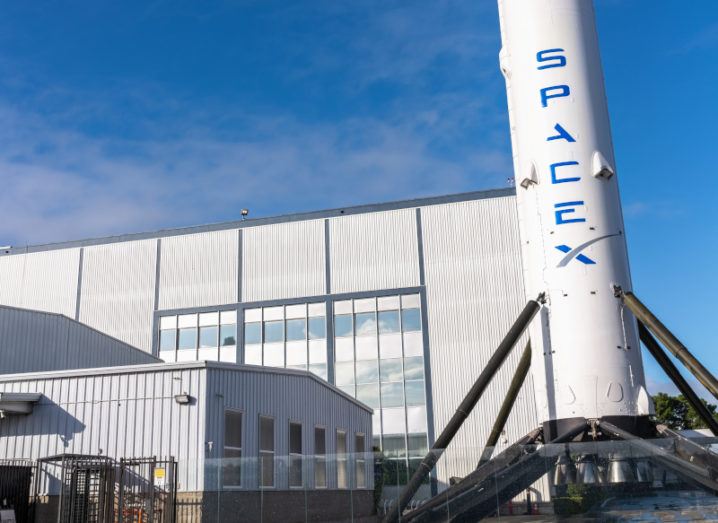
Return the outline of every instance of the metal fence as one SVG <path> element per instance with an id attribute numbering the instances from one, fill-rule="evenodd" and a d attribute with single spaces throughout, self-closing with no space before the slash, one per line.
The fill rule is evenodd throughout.
<path id="1" fill-rule="evenodd" d="M 174 459 L 140 458 L 122 459 L 118 462 L 105 456 L 63 454 L 38 460 L 34 494 L 35 506 L 38 507 L 42 496 L 56 492 L 56 512 L 53 505 L 34 521 L 52 519 L 60 523 L 175 523 L 177 466 Z"/>
<path id="2" fill-rule="evenodd" d="M 30 511 L 30 497 L 32 480 L 34 476 L 36 464 L 28 460 L 0 460 L 0 509 L 5 510 L 14 511 L 15 520 L 19 523 L 31 521 L 32 514 Z"/>

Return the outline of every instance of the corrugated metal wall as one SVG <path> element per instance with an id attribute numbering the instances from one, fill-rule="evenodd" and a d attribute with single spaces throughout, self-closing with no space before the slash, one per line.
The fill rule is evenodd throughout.
<path id="1" fill-rule="evenodd" d="M 196 307 L 234 303 L 238 302 L 238 230 L 221 231 L 168 237 L 161 240 L 159 309 L 171 309 L 189 307 Z"/>
<path id="2" fill-rule="evenodd" d="M 152 347 L 152 322 L 154 306 L 157 247 L 157 239 L 95 246 L 84 248 L 79 320 L 84 323 L 136 347 L 149 352 Z"/>
<path id="3" fill-rule="evenodd" d="M 436 435 L 440 433 L 525 304 L 520 248 L 514 197 L 503 197 L 421 208 L 431 361 L 434 425 Z M 525 335 L 505 363 L 439 463 L 438 468 L 439 480 L 446 482 L 451 475 L 464 476 L 475 467 L 479 457 L 477 452 L 485 443 L 527 340 Z M 532 382 L 529 375 L 505 428 L 508 442 L 513 442 L 538 426 Z"/>
<path id="4" fill-rule="evenodd" d="M 156 358 L 91 328 L 60 315 L 0 306 L 0 374 L 97 367 L 158 362 Z"/>
<path id="5" fill-rule="evenodd" d="M 80 249 L 73 248 L 9 256 L 0 257 L 0 304 L 58 313 L 71 317 L 75 316 Z"/>
<path id="6" fill-rule="evenodd" d="M 243 229 L 242 244 L 242 300 L 246 302 L 318 295 L 324 294 L 326 289 L 325 262 L 324 220 L 319 220 L 283 223 Z"/>
<path id="7" fill-rule="evenodd" d="M 330 219 L 330 239 L 331 289 L 332 293 L 339 293 L 418 286 L 419 282 L 418 245 L 415 209 L 400 210 L 360 214 Z"/>
<path id="8" fill-rule="evenodd" d="M 343 429 L 347 431 L 348 452 L 354 453 L 354 435 L 358 432 L 365 433 L 367 449 L 371 452 L 372 414 L 337 392 L 328 385 L 305 375 L 294 375 L 265 368 L 262 372 L 242 372 L 220 369 L 210 369 L 210 377 L 207 390 L 209 401 L 207 416 L 207 435 L 217 443 L 213 456 L 220 457 L 224 409 L 241 409 L 244 419 L 243 456 L 255 457 L 259 455 L 258 429 L 259 415 L 273 416 L 275 425 L 275 456 L 285 456 L 289 454 L 289 421 L 298 421 L 302 423 L 302 444 L 304 454 L 314 454 L 314 426 L 326 427 L 327 455 L 336 454 L 336 429 Z M 243 468 L 242 484 L 248 488 L 257 488 L 258 480 L 255 467 L 248 466 Z M 288 488 L 287 467 L 277 466 L 276 487 L 282 489 Z M 337 488 L 335 462 L 329 460 L 327 470 L 328 488 Z M 306 470 L 307 479 L 314 477 Z M 373 479 L 367 473 L 368 482 Z"/>
<path id="9" fill-rule="evenodd" d="M 303 449 L 314 449 L 314 425 L 324 426 L 327 432 L 328 454 L 335 453 L 334 434 L 336 428 L 346 429 L 349 439 L 349 451 L 353 452 L 353 435 L 357 432 L 365 432 L 367 446 L 371 441 L 371 413 L 308 375 L 257 368 L 205 368 L 203 363 L 193 366 L 168 365 L 107 370 L 96 369 L 83 376 L 69 373 L 18 377 L 0 377 L 0 392 L 38 392 L 44 395 L 31 415 L 11 417 L 0 420 L 0 457 L 33 459 L 64 453 L 100 454 L 117 459 L 125 457 L 175 456 L 179 465 L 179 491 L 213 490 L 216 476 L 211 473 L 205 485 L 205 458 L 222 457 L 224 409 L 233 407 L 243 410 L 243 455 L 252 460 L 258 456 L 258 425 L 260 413 L 275 418 L 275 457 L 288 456 L 289 420 L 303 423 Z M 288 489 L 286 469 L 278 460 L 276 488 Z M 173 396 L 185 392 L 197 400 L 191 405 L 178 405 Z M 249 464 L 243 468 L 243 487 L 252 489 L 257 485 L 249 482 L 253 469 Z M 336 487 L 336 473 L 329 465 L 329 487 Z M 206 470 L 214 470 L 211 463 Z"/>
<path id="10" fill-rule="evenodd" d="M 204 369 L 168 369 L 149 372 L 119 372 L 93 373 L 83 376 L 29 378 L 22 381 L 10 381 L 0 377 L 0 391 L 17 392 L 38 392 L 44 395 L 32 415 L 0 419 L 0 455 L 32 459 L 64 453 L 100 454 L 114 458 L 128 457 L 174 456 L 185 463 L 179 469 L 179 489 L 194 490 L 203 482 L 202 467 L 197 465 L 202 457 L 204 437 L 204 409 L 199 406 L 182 406 L 175 402 L 174 395 L 186 392 L 194 397 L 203 398 L 205 387 Z"/>

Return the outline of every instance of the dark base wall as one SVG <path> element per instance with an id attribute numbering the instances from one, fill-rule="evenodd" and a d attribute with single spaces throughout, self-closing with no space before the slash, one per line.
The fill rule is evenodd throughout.
<path id="1" fill-rule="evenodd" d="M 177 523 L 236 522 L 291 523 L 314 522 L 344 522 L 348 521 L 367 522 L 374 522 L 379 520 L 374 514 L 373 492 L 368 490 L 351 491 L 343 490 L 313 490 L 311 491 L 231 491 L 196 493 L 178 493 L 177 502 Z"/>

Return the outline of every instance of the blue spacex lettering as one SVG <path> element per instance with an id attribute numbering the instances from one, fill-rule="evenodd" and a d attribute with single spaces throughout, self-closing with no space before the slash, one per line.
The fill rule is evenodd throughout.
<path id="1" fill-rule="evenodd" d="M 554 201 L 554 217 L 556 226 L 561 226 L 586 222 L 584 215 L 585 203 L 582 199 L 577 198 L 570 201 Z M 556 158 L 559 161 L 551 162 L 549 166 L 550 176 L 552 186 L 576 183 L 581 182 L 580 169 L 580 162 L 573 160 Z M 562 68 L 567 66 L 568 61 L 565 49 L 556 47 L 538 51 L 536 54 L 537 70 L 541 71 L 549 69 Z M 571 86 L 563 84 L 557 84 L 553 83 L 539 88 L 539 97 L 542 108 L 547 108 L 571 96 Z M 545 141 L 551 143 L 576 143 L 576 139 L 563 123 L 557 122 L 552 129 L 557 134 L 549 134 L 545 137 Z M 571 254 L 570 259 L 575 258 L 584 265 L 596 265 L 596 261 L 583 254 Z M 565 253 L 573 253 L 572 249 L 563 243 L 554 247 L 559 251 Z M 565 266 L 567 260 L 558 265 L 560 267 Z M 551 78 L 555 78 L 554 74 Z"/>

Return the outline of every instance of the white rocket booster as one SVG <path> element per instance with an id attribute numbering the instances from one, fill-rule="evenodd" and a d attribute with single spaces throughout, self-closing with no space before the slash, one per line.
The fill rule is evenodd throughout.
<path id="1" fill-rule="evenodd" d="M 545 291 L 547 302 L 540 320 L 535 320 L 530 330 L 533 349 L 532 368 L 540 420 L 552 427 L 575 418 L 635 417 L 648 415 L 652 409 L 645 382 L 635 320 L 613 293 L 614 284 L 630 291 L 631 285 L 623 222 L 592 0 L 498 0 L 503 48 L 499 57 L 507 89 L 526 292 L 529 298 Z"/>

